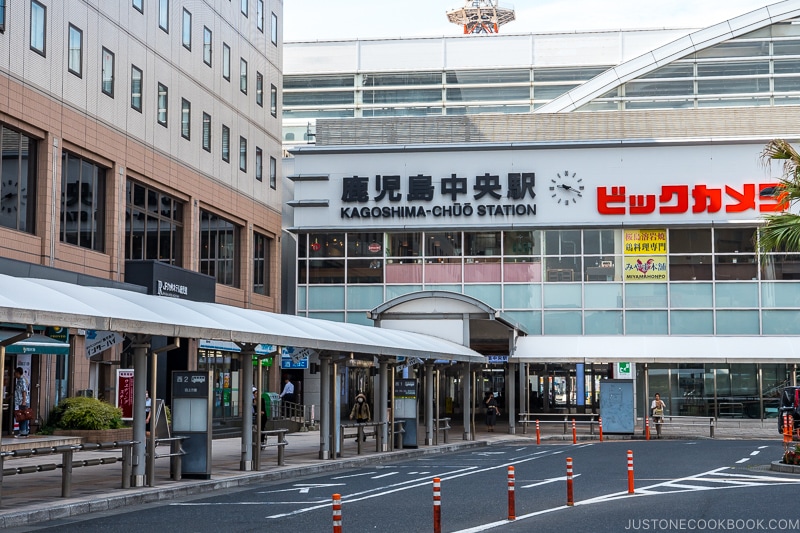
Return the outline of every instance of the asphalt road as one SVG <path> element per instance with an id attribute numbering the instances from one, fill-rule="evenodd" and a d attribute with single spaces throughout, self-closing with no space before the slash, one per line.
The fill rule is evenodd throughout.
<path id="1" fill-rule="evenodd" d="M 341 493 L 343 532 L 409 533 L 433 530 L 433 477 L 441 478 L 441 523 L 443 532 L 516 531 L 588 531 L 597 532 L 648 531 L 800 531 L 800 476 L 771 472 L 767 466 L 782 455 L 782 447 L 774 441 L 688 441 L 666 440 L 569 444 L 517 445 L 497 446 L 450 454 L 427 456 L 417 459 L 265 484 L 188 499 L 56 521 L 24 530 L 70 532 L 102 531 L 107 532 L 150 531 L 168 529 L 184 532 L 216 532 L 267 531 L 275 533 L 332 531 L 332 494 Z M 508 466 L 514 466 L 516 521 L 508 521 Z M 574 506 L 567 506 L 566 457 L 572 458 Z M 635 494 L 628 494 L 627 450 L 633 451 Z"/>

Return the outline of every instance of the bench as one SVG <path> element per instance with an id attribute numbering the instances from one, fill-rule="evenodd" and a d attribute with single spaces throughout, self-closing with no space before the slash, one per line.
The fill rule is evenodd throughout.
<path id="1" fill-rule="evenodd" d="M 285 437 L 289 430 L 284 428 L 269 430 L 262 430 L 260 439 L 254 439 L 253 445 L 254 451 L 255 468 L 260 471 L 262 452 L 272 447 L 277 447 L 277 466 L 285 466 L 285 447 L 289 444 Z"/>
<path id="2" fill-rule="evenodd" d="M 72 470 L 75 468 L 122 462 L 122 475 L 121 488 L 130 488 L 133 458 L 133 447 L 138 441 L 116 441 L 114 442 L 71 444 L 63 445 L 11 450 L 0 453 L 0 496 L 2 492 L 2 482 L 5 477 L 38 472 L 52 471 L 61 468 L 62 472 L 62 484 L 61 497 L 67 498 L 71 496 Z M 61 463 L 51 463 L 4 468 L 6 459 L 34 457 L 61 454 Z M 74 452 L 89 451 L 114 450 L 119 448 L 122 452 L 121 458 L 114 456 L 80 460 L 73 460 Z"/>
<path id="3" fill-rule="evenodd" d="M 376 452 L 381 450 L 381 429 L 384 423 L 382 422 L 368 422 L 364 423 L 344 423 L 340 425 L 340 456 L 343 456 L 344 441 L 348 438 L 355 438 L 357 442 L 357 454 L 362 454 L 362 444 L 368 436 L 373 436 L 376 440 Z"/>

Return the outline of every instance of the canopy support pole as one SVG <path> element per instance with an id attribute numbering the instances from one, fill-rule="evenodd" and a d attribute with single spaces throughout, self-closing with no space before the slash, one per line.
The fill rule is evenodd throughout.
<path id="1" fill-rule="evenodd" d="M 241 453 L 240 468 L 241 471 L 253 471 L 253 403 L 252 398 L 253 394 L 252 390 L 253 384 L 253 358 L 257 344 L 249 343 L 237 343 L 240 347 L 241 386 L 240 391 L 241 398 L 240 403 L 240 412 L 242 419 Z"/>
<path id="2" fill-rule="evenodd" d="M 131 487 L 145 487 L 146 453 L 146 403 L 145 392 L 147 388 L 147 353 L 151 346 L 151 337 L 147 335 L 134 335 L 132 339 L 134 374 L 133 439 L 135 443 L 133 447 L 133 466 L 131 480 Z M 150 415 L 155 416 L 155 402 L 152 402 L 151 408 L 154 412 Z"/>
<path id="3" fill-rule="evenodd" d="M 432 363 L 425 363 L 425 423 L 426 433 L 425 444 L 429 446 L 434 444 L 434 387 L 435 383 L 433 370 L 434 366 Z"/>
<path id="4" fill-rule="evenodd" d="M 390 421 L 388 415 L 389 396 L 388 391 L 389 390 L 388 371 L 389 366 L 388 362 L 385 358 L 381 358 L 379 364 L 379 395 L 380 395 L 378 416 L 381 423 L 382 440 L 381 443 L 381 451 L 389 451 L 390 435 L 393 437 L 394 428 L 389 428 Z"/>
<path id="5" fill-rule="evenodd" d="M 473 440 L 472 427 L 472 372 L 469 363 L 464 363 L 462 370 L 462 400 L 464 425 L 463 440 L 468 441 Z"/>
<path id="6" fill-rule="evenodd" d="M 330 355 L 319 354 L 320 364 L 320 447 L 319 458 L 324 460 L 331 458 L 331 436 L 330 401 Z"/>

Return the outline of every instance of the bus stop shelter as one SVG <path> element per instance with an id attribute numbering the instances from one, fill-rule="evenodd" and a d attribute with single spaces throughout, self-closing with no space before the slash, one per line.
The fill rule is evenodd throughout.
<path id="1" fill-rule="evenodd" d="M 145 376 L 151 337 L 196 338 L 230 341 L 240 346 L 243 354 L 254 354 L 257 344 L 310 348 L 318 351 L 381 360 L 400 356 L 427 360 L 442 359 L 459 362 L 480 363 L 485 359 L 476 352 L 460 344 L 429 335 L 285 315 L 212 303 L 200 302 L 143 294 L 114 288 L 81 286 L 52 280 L 25 278 L 0 275 L 0 321 L 28 326 L 27 331 L 0 342 L 0 376 L 3 372 L 4 353 L 6 346 L 23 340 L 33 333 L 33 326 L 58 326 L 68 328 L 103 330 L 121 333 L 131 338 L 134 352 L 134 373 Z M 143 486 L 145 481 L 145 380 L 135 380 L 134 385 L 134 417 L 133 436 L 135 441 L 132 486 Z M 253 466 L 252 419 L 249 410 L 242 410 L 242 470 L 251 470 Z M 242 390 L 249 391 L 253 384 L 253 369 L 251 365 L 242 365 Z"/>

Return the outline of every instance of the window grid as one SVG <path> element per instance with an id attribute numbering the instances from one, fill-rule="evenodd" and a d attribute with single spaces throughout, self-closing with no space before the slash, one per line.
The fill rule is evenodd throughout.
<path id="1" fill-rule="evenodd" d="M 158 82 L 157 101 L 157 123 L 167 128 L 168 122 L 168 87 Z"/>
<path id="2" fill-rule="evenodd" d="M 209 28 L 204 26 L 203 39 L 203 62 L 209 66 L 213 65 L 212 64 L 212 47 L 213 33 Z"/>
<path id="3" fill-rule="evenodd" d="M 269 170 L 270 174 L 269 177 L 270 189 L 276 189 L 277 175 L 277 161 L 275 157 L 270 157 L 269 166 Z"/>
<path id="4" fill-rule="evenodd" d="M 211 151 L 211 116 L 207 113 L 203 112 L 203 122 L 202 129 L 203 127 L 202 140 L 202 148 L 206 151 L 210 153 Z"/>
<path id="5" fill-rule="evenodd" d="M 46 42 L 47 20 L 47 8 L 41 3 L 36 0 L 31 0 L 30 39 L 30 49 L 45 57 L 46 55 Z"/>
<path id="6" fill-rule="evenodd" d="M 238 287 L 239 283 L 238 262 L 240 228 L 233 223 L 205 210 L 201 210 L 200 215 L 200 272 L 215 278 L 217 283 L 229 286 Z"/>
<path id="7" fill-rule="evenodd" d="M 163 30 L 164 32 L 169 33 L 169 0 L 158 0 L 159 4 L 158 19 L 159 28 Z"/>
<path id="8" fill-rule="evenodd" d="M 131 65 L 131 108 L 141 113 L 142 111 L 142 98 L 143 76 L 143 71 L 134 65 Z"/>
<path id="9" fill-rule="evenodd" d="M 248 88 L 248 65 L 246 60 L 240 57 L 240 90 L 243 94 L 247 94 Z"/>
<path id="10" fill-rule="evenodd" d="M 182 44 L 186 49 L 191 51 L 192 45 L 192 14 L 185 8 L 183 9 L 182 26 Z"/>
<path id="11" fill-rule="evenodd" d="M 64 151 L 62 155 L 61 214 L 60 241 L 100 252 L 104 252 L 105 207 L 105 177 L 106 169 L 80 157 Z"/>
<path id="12" fill-rule="evenodd" d="M 231 50 L 227 43 L 223 43 L 223 48 L 222 57 L 223 65 L 222 72 L 224 80 L 230 81 L 230 68 L 231 70 L 230 60 Z"/>
<path id="13" fill-rule="evenodd" d="M 114 74 L 115 64 L 115 57 L 114 53 L 104 47 L 102 49 L 101 84 L 102 92 L 107 95 L 113 98 L 114 96 L 114 84 L 115 78 Z"/>
<path id="14" fill-rule="evenodd" d="M 68 35 L 68 71 L 80 78 L 82 77 L 82 71 L 83 31 L 72 24 L 69 24 Z"/>
<path id="15" fill-rule="evenodd" d="M 270 282 L 271 283 L 270 269 L 271 259 L 272 239 L 258 232 L 254 232 L 253 255 L 253 293 L 271 296 Z"/>
<path id="16" fill-rule="evenodd" d="M 241 171 L 246 172 L 247 170 L 247 141 L 244 137 L 240 136 L 240 141 L 239 148 L 240 146 L 239 155 L 240 153 L 239 162 L 239 167 Z"/>
<path id="17" fill-rule="evenodd" d="M 0 124 L 0 144 L 3 148 L 2 166 L 0 164 L 0 226 L 28 233 L 35 234 L 36 196 L 28 191 L 36 191 L 38 141 L 24 134 Z"/>
<path id="18" fill-rule="evenodd" d="M 166 194 L 129 179 L 126 184 L 125 260 L 154 260 L 177 266 L 182 266 L 183 220 L 184 203 Z"/>
<path id="19" fill-rule="evenodd" d="M 226 162 L 230 162 L 230 130 L 228 126 L 222 125 L 222 132 L 221 137 L 222 141 L 221 145 L 222 155 L 222 160 Z"/>
<path id="20" fill-rule="evenodd" d="M 190 140 L 191 130 L 191 103 L 184 98 L 182 98 L 181 107 L 181 136 L 185 139 Z"/>

